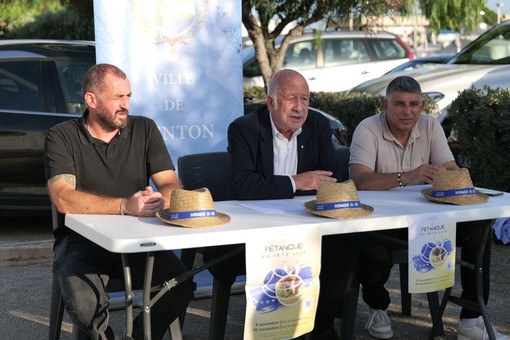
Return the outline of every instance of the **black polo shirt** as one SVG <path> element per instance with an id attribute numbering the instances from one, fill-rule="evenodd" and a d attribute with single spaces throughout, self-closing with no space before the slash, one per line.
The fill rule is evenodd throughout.
<path id="1" fill-rule="evenodd" d="M 146 117 L 138 116 L 129 116 L 127 124 L 109 143 L 93 138 L 85 127 L 84 118 L 89 113 L 85 112 L 83 117 L 66 121 L 55 126 L 50 129 L 45 142 L 45 170 L 47 180 L 59 174 L 72 174 L 76 176 L 76 189 L 108 197 L 128 197 L 147 186 L 152 175 L 165 170 L 174 170 L 174 166 L 162 137 L 154 121 Z M 71 231 L 63 225 L 63 216 L 59 216 L 59 228 L 54 231 L 57 241 Z"/>

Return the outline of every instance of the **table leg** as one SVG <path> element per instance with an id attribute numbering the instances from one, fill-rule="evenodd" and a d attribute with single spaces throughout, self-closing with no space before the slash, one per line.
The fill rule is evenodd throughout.
<path id="1" fill-rule="evenodd" d="M 144 335 L 144 340 L 151 340 L 151 333 L 150 310 L 152 305 L 151 302 L 151 295 L 150 297 L 151 292 L 152 282 L 151 284 L 154 262 L 154 253 L 148 251 L 145 272 L 145 278 L 143 290 L 143 313 Z"/>
<path id="2" fill-rule="evenodd" d="M 125 317 L 126 321 L 125 332 L 125 337 L 130 340 L 132 336 L 133 324 L 133 294 L 131 276 L 130 268 L 127 254 L 121 254 L 121 256 L 123 267 L 124 276 L 125 284 L 125 307 L 126 313 Z"/>
<path id="3" fill-rule="evenodd" d="M 152 287 L 152 276 L 154 264 L 154 252 L 148 252 L 147 256 L 145 273 L 143 291 L 143 313 L 144 335 L 145 340 L 151 340 L 150 313 L 150 309 L 160 298 L 178 284 L 192 278 L 195 274 L 221 262 L 230 257 L 244 250 L 244 247 L 239 247 L 231 251 L 222 255 L 195 269 L 183 273 L 159 286 Z M 151 300 L 151 293 L 155 293 L 155 295 Z"/>

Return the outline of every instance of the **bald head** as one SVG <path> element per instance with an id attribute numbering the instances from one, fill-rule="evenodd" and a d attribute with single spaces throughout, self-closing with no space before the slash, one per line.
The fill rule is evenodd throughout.
<path id="1" fill-rule="evenodd" d="M 308 85 L 305 78 L 298 72 L 294 70 L 289 69 L 285 69 L 279 71 L 273 75 L 268 85 L 267 92 L 269 96 L 275 97 L 278 89 L 289 84 L 300 83 L 305 86 L 308 91 Z"/>

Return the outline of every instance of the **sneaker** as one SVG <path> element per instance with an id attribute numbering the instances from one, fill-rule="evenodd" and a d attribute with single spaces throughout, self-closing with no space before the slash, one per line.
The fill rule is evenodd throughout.
<path id="1" fill-rule="evenodd" d="M 387 315 L 386 311 L 380 310 L 374 310 L 371 308 L 369 308 L 370 312 L 369 318 L 365 326 L 371 336 L 378 339 L 389 339 L 393 337 L 393 333 L 391 325 L 391 321 Z"/>
<path id="2" fill-rule="evenodd" d="M 458 325 L 458 329 L 457 340 L 484 340 L 489 339 L 488 333 L 486 331 L 483 318 L 484 317 L 480 316 L 476 319 L 476 324 L 471 327 L 466 327 L 460 318 Z M 493 326 L 494 333 L 497 340 L 510 340 L 510 338 L 497 332 Z"/>

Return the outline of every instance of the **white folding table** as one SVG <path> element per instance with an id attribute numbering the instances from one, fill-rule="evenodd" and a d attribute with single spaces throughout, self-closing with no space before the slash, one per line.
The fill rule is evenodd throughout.
<path id="1" fill-rule="evenodd" d="M 478 205 L 466 205 L 462 206 L 430 202 L 423 197 L 420 190 L 428 186 L 410 186 L 403 189 L 395 189 L 387 191 L 358 191 L 360 201 L 373 207 L 375 212 L 366 218 L 345 220 L 330 219 L 312 215 L 299 207 L 306 201 L 315 199 L 315 196 L 303 196 L 288 200 L 254 201 L 224 201 L 215 203 L 215 209 L 230 216 L 231 220 L 228 224 L 207 228 L 186 228 L 167 225 L 156 217 L 150 218 L 114 215 L 101 215 L 67 214 L 65 220 L 66 226 L 111 252 L 123 254 L 141 252 L 148 252 L 148 257 L 144 290 L 144 322 L 150 322 L 150 279 L 152 272 L 152 252 L 157 251 L 246 243 L 252 240 L 264 237 L 265 231 L 270 232 L 282 227 L 293 227 L 312 226 L 317 227 L 321 235 L 329 235 L 404 228 L 408 228 L 408 217 L 433 214 L 441 218 L 446 218 L 454 222 L 490 219 L 502 217 L 510 217 L 510 194 L 506 193 L 497 197 L 490 197 L 487 203 Z M 276 207 L 280 204 L 299 208 L 273 213 L 265 213 L 246 206 L 250 204 L 262 205 L 267 202 Z M 126 278 L 126 293 L 131 292 L 130 269 L 126 262 L 124 271 Z M 126 312 L 127 335 L 131 332 L 132 309 Z M 178 282 L 174 280 L 160 290 L 161 295 Z M 150 329 L 145 337 L 150 339 Z"/>

